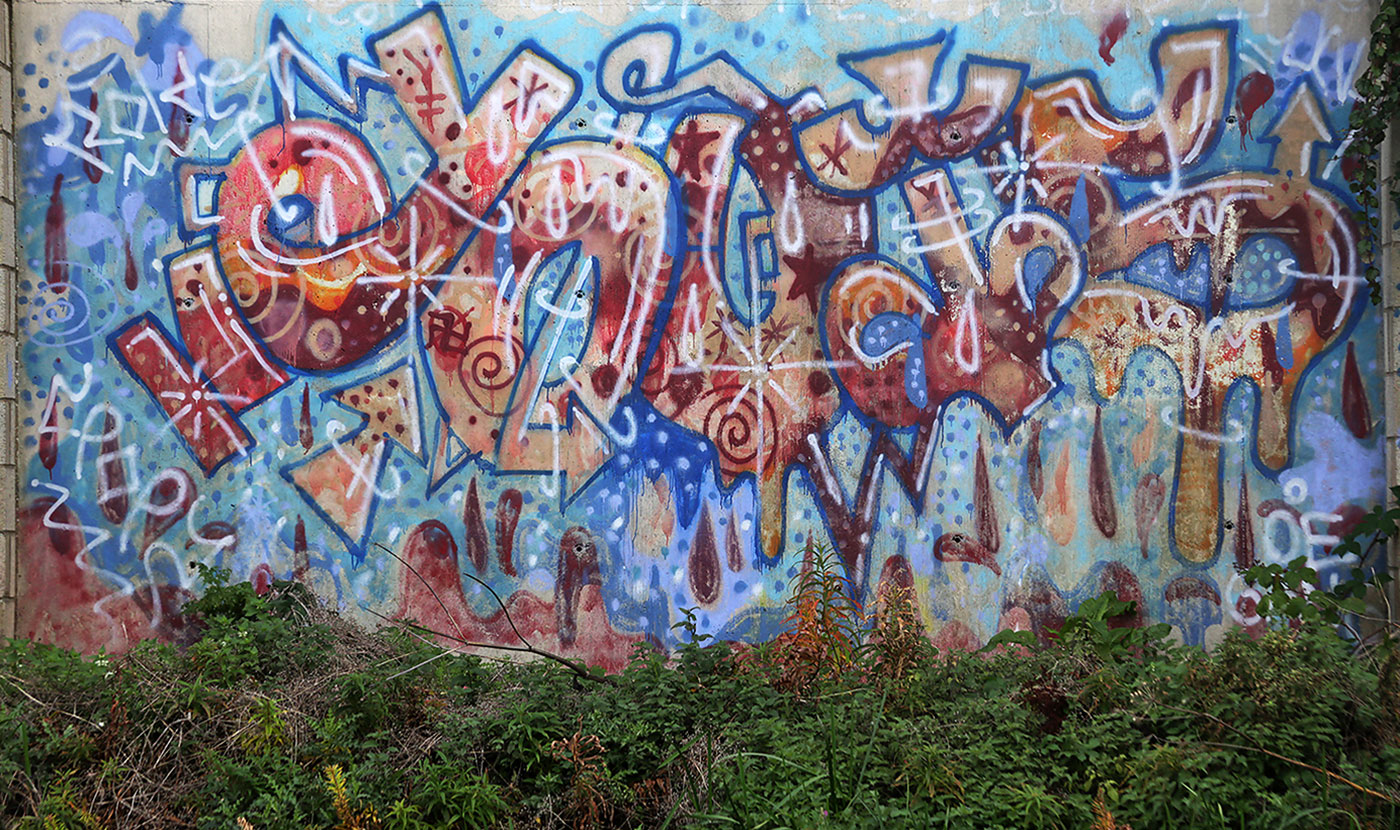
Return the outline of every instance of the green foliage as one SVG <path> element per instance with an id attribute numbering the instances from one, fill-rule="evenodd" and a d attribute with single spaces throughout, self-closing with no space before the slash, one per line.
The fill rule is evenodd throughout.
<path id="1" fill-rule="evenodd" d="M 1362 226 L 1357 248 L 1362 260 L 1368 263 L 1365 276 L 1370 284 L 1372 303 L 1381 304 L 1380 272 L 1376 262 L 1382 229 L 1378 226 L 1382 200 L 1387 198 L 1400 213 L 1400 154 L 1389 171 L 1380 170 L 1379 155 L 1390 128 L 1400 117 L 1400 0 L 1379 0 L 1377 11 L 1372 20 L 1367 70 L 1354 82 L 1357 97 L 1350 114 L 1350 143 L 1345 146 L 1342 154 L 1355 165 L 1349 185 L 1362 209 Z"/>
<path id="2" fill-rule="evenodd" d="M 887 590 L 864 617 L 836 559 L 814 554 L 810 577 L 798 582 L 790 630 L 808 626 L 805 646 L 738 647 L 699 633 L 698 611 L 682 610 L 674 656 L 642 644 L 610 685 L 590 683 L 557 662 L 504 664 L 448 653 L 401 631 L 364 632 L 328 614 L 206 577 L 216 588 L 195 609 L 218 645 L 142 646 L 121 658 L 86 658 L 17 641 L 0 648 L 0 823 L 25 827 L 374 828 L 484 827 L 909 828 L 1390 827 L 1400 820 L 1400 703 L 1382 661 L 1354 657 L 1359 642 L 1336 637 L 1329 621 L 1355 619 L 1354 604 L 1323 602 L 1304 563 L 1257 571 L 1273 628 L 1256 641 L 1236 632 L 1211 653 L 1172 644 L 1163 626 L 1137 627 L 1135 606 L 1109 594 L 1083 601 L 1043 648 L 1024 634 L 1006 634 L 981 654 L 935 653 L 911 598 Z M 1292 601 L 1301 593 L 1322 624 L 1289 625 L 1290 616 L 1315 618 Z M 839 670 L 812 662 L 817 653 L 841 655 Z M 1367 532 L 1393 533 L 1383 510 Z M 273 649 L 300 656 L 277 663 Z"/>

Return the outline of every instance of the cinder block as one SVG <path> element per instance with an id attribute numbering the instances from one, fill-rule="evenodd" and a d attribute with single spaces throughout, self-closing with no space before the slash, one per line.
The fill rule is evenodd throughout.
<path id="1" fill-rule="evenodd" d="M 13 66 L 10 35 L 10 9 L 8 3 L 0 3 L 0 62 L 7 66 Z"/>
<path id="2" fill-rule="evenodd" d="M 16 348 L 17 340 L 15 335 L 0 335 L 0 399 L 13 399 L 16 394 L 16 377 L 18 370 L 16 362 L 17 349 Z"/>
<path id="3" fill-rule="evenodd" d="M 14 143 L 12 137 L 7 136 L 0 136 L 0 198 L 13 202 L 17 200 L 14 188 Z"/>
<path id="4" fill-rule="evenodd" d="M 0 534 L 0 597 L 8 597 L 17 595 L 17 566 L 15 538 L 12 534 Z"/>
<path id="5" fill-rule="evenodd" d="M 14 115 L 13 104 L 13 81 L 11 69 L 5 67 L 0 67 L 0 97 L 0 102 L 4 102 L 0 107 L 0 131 L 9 134 L 13 134 L 14 126 L 13 119 Z"/>
<path id="6" fill-rule="evenodd" d="M 0 467 L 0 533 L 12 532 L 16 531 L 17 512 L 16 471 L 14 467 Z"/>
<path id="7" fill-rule="evenodd" d="M 12 399 L 0 400 L 0 466 L 12 465 L 16 464 L 17 426 L 17 401 Z"/>
<path id="8" fill-rule="evenodd" d="M 13 203 L 0 201 L 0 265 L 11 267 L 15 267 L 17 260 L 15 225 L 16 210 Z"/>
<path id="9" fill-rule="evenodd" d="M 0 599 L 0 639 L 15 637 L 17 602 L 14 598 Z"/>
<path id="10" fill-rule="evenodd" d="M 0 266 L 0 334 L 16 334 L 16 308 L 15 295 L 17 282 L 15 269 L 5 266 Z"/>

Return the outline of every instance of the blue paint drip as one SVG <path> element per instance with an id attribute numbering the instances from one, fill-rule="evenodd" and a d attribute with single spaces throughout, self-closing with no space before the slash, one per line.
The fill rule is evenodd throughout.
<path id="1" fill-rule="evenodd" d="M 1039 246 L 1028 253 L 1023 261 L 1022 274 L 1027 295 L 1030 300 L 1030 309 L 1034 311 L 1038 294 L 1048 278 L 1056 262 L 1055 252 L 1048 246 Z"/>
<path id="2" fill-rule="evenodd" d="M 1291 333 L 1290 315 L 1285 315 L 1278 320 L 1277 330 L 1275 338 L 1275 350 L 1278 363 L 1285 369 L 1291 369 L 1294 364 L 1293 347 Z"/>
<path id="3" fill-rule="evenodd" d="M 1090 233 L 1090 221 L 1087 196 L 1087 186 L 1085 177 L 1081 174 L 1077 181 L 1072 199 L 1069 220 L 1070 227 L 1077 243 L 1081 245 L 1088 241 Z"/>
<path id="4" fill-rule="evenodd" d="M 929 400 L 921 341 L 926 337 L 917 323 L 909 317 L 901 314 L 887 312 L 875 316 L 860 333 L 861 349 L 871 355 L 881 355 L 903 344 L 907 344 L 904 379 L 906 396 L 910 403 L 921 408 L 927 406 Z"/>

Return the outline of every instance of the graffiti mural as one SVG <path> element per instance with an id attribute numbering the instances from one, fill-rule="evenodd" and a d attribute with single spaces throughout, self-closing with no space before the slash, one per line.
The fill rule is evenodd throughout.
<path id="1" fill-rule="evenodd" d="M 189 637 L 180 605 L 200 590 L 193 563 L 224 567 L 260 586 L 295 578 L 357 618 L 406 617 L 471 641 L 514 643 L 511 622 L 535 644 L 618 668 L 636 643 L 671 644 L 679 608 L 698 607 L 701 631 L 741 641 L 773 636 L 809 545 L 831 545 L 863 598 L 891 579 L 913 587 L 935 643 L 971 649 L 1008 626 L 1044 633 L 1083 599 L 1111 587 L 1194 644 L 1258 622 L 1241 569 L 1305 554 L 1327 575 L 1353 567 L 1329 548 L 1384 490 L 1376 315 L 1368 309 L 1340 146 L 1363 41 L 1317 11 L 1264 18 L 1181 9 L 1171 18 L 1132 7 L 1076 17 L 1038 2 L 902 15 L 889 7 L 776 5 L 740 22 L 700 6 L 636 6 L 621 25 L 572 7 L 498 20 L 481 7 L 271 2 L 217 43 L 204 6 L 95 7 L 20 25 L 20 78 L 26 479 L 22 512 L 20 634 L 114 652 L 143 637 Z"/>

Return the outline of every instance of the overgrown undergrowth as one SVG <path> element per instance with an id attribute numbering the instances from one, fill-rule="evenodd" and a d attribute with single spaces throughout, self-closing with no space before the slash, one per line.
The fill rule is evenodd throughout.
<path id="1" fill-rule="evenodd" d="M 0 824 L 29 828 L 225 828 L 658 827 L 1281 828 L 1400 826 L 1400 692 L 1394 657 L 1360 661 L 1327 626 L 1282 627 L 1256 640 L 1233 634 L 1211 654 L 1173 645 L 1162 630 L 1116 627 L 1132 609 L 1108 595 L 1084 604 L 1047 648 L 1008 643 L 978 654 L 936 654 L 903 593 L 887 590 L 869 615 L 850 602 L 831 569 L 816 567 L 802 580 L 785 637 L 754 650 L 707 643 L 682 622 L 685 644 L 672 659 L 640 648 L 624 673 L 597 683 L 552 662 L 510 663 L 445 652 L 410 628 L 364 631 L 310 602 L 298 585 L 281 584 L 266 598 L 245 585 L 215 586 L 194 607 L 207 629 L 186 651 L 148 642 L 122 658 L 89 658 L 16 640 L 0 649 Z"/>

